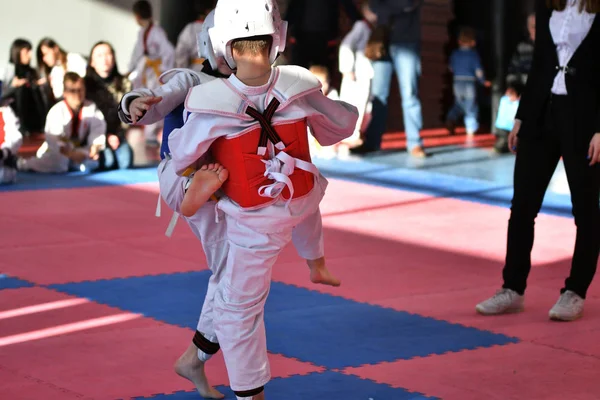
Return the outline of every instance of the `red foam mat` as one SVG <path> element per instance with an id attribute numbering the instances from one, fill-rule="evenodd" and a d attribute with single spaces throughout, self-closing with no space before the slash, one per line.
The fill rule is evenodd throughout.
<path id="1" fill-rule="evenodd" d="M 201 263 L 177 259 L 154 251 L 132 249 L 125 244 L 105 241 L 95 241 L 81 244 L 63 244 L 45 248 L 41 251 L 33 251 L 29 248 L 16 249 L 3 256 L 4 272 L 38 284 L 52 284 L 124 277 L 152 275 L 175 272 L 198 271 L 201 267 Z"/>
<path id="2" fill-rule="evenodd" d="M 600 370 L 600 359 L 529 343 L 489 348 L 397 362 L 346 369 L 346 373 L 422 393 L 446 400 L 479 400 L 483 399 L 514 400 L 534 399 L 538 400 L 597 400 L 600 392 L 600 382 L 597 378 Z"/>
<path id="3" fill-rule="evenodd" d="M 40 398 L 59 399 L 82 398 L 107 399 L 124 398 L 193 389 L 190 383 L 174 374 L 172 366 L 177 357 L 187 347 L 193 335 L 192 331 L 161 323 L 116 309 L 90 302 L 58 310 L 32 313 L 2 320 L 0 324 L 0 377 L 14 376 L 9 386 L 2 383 L 2 399 L 31 399 Z M 0 291 L 0 319 L 8 311 L 22 311 L 27 307 L 46 305 L 76 298 L 40 288 Z M 270 355 L 274 377 L 284 377 L 322 371 L 320 367 L 278 355 Z M 222 356 L 216 356 L 207 366 L 208 376 L 216 386 L 228 383 Z M 7 344 L 5 339 L 36 331 L 39 337 Z M 107 317 L 124 316 L 131 317 L 119 322 L 109 321 Z M 82 325 L 91 321 L 97 322 L 95 326 Z M 57 331 L 62 329 L 71 330 L 60 335 Z M 64 397 L 56 392 L 67 393 Z"/>

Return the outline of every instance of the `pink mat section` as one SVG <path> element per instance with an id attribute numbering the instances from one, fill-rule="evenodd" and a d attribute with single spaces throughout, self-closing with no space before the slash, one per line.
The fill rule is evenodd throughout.
<path id="1" fill-rule="evenodd" d="M 475 400 L 484 399 L 597 399 L 600 392 L 598 379 L 600 348 L 596 339 L 600 330 L 600 285 L 593 285 L 586 306 L 586 318 L 570 324 L 549 323 L 547 315 L 568 272 L 574 237 L 572 219 L 543 215 L 538 219 L 533 269 L 524 314 L 488 319 L 474 314 L 475 304 L 493 294 L 501 283 L 500 275 L 504 254 L 508 209 L 341 181 L 331 180 L 322 208 L 328 262 L 332 271 L 344 280 L 340 289 L 313 285 L 308 278 L 308 270 L 291 245 L 285 249 L 273 273 L 273 280 L 343 297 L 517 337 L 525 342 L 512 346 L 458 353 L 353 369 L 345 372 L 445 399 Z M 193 389 L 187 382 L 172 373 L 172 364 L 191 339 L 192 332 L 120 310 L 41 288 L 0 290 L 0 398 L 21 399 L 122 398 Z M 172 240 L 163 236 L 172 213 L 163 206 L 163 218 L 154 218 L 157 195 L 156 183 L 130 186 L 3 193 L 0 197 L 0 219 L 11 227 L 0 239 L 0 272 L 39 284 L 47 284 L 192 271 L 206 269 L 203 252 L 184 221 L 180 221 Z M 282 377 L 321 371 L 320 367 L 272 354 L 273 372 Z M 216 357 L 208 372 L 215 384 L 227 384 L 222 358 Z M 105 377 L 119 383 L 107 386 Z"/>
<path id="2" fill-rule="evenodd" d="M 82 304 L 59 310 L 33 313 L 5 319 L 0 322 L 0 377 L 10 379 L 11 385 L 4 385 L 4 379 L 0 380 L 3 399 L 33 399 L 40 398 L 55 399 L 90 398 L 102 400 L 133 397 L 193 389 L 191 384 L 173 373 L 171 366 L 191 341 L 193 331 L 169 325 L 102 305 L 87 302 Z M 64 302 L 75 298 L 42 288 L 0 290 L 0 319 L 7 310 L 17 311 L 35 305 Z M 279 355 L 270 354 L 274 378 L 321 372 L 322 368 Z M 3 340 L 21 333 L 46 332 L 50 329 L 73 329 L 73 324 L 97 321 L 106 325 L 84 328 L 79 325 L 79 330 L 7 345 L 3 345 Z M 217 356 L 207 366 L 207 374 L 215 385 L 229 384 L 222 356 Z M 127 321 L 108 323 L 106 318 L 123 315 L 132 316 Z"/>
<path id="3" fill-rule="evenodd" d="M 447 354 L 444 355 L 348 369 L 343 372 L 353 375 L 447 400 L 478 400 L 487 399 L 510 400 L 597 400 L 600 392 L 600 381 L 597 376 L 600 369 L 600 359 L 593 357 L 586 357 L 566 351 L 529 343 L 520 344 Z"/>

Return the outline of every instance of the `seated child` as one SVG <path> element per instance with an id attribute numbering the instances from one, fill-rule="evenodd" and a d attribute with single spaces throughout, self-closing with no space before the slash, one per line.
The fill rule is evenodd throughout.
<path id="1" fill-rule="evenodd" d="M 0 184 L 8 184 L 16 182 L 17 170 L 16 166 L 17 160 L 17 154 L 22 144 L 23 137 L 19 129 L 19 122 L 12 109 L 8 106 L 0 105 Z"/>
<path id="2" fill-rule="evenodd" d="M 111 160 L 107 159 L 112 153 L 104 153 L 106 146 L 106 123 L 102 113 L 93 102 L 85 100 L 85 85 L 82 77 L 75 73 L 67 72 L 64 78 L 64 100 L 53 106 L 47 115 L 45 133 L 45 141 L 37 152 L 36 157 L 18 160 L 18 170 L 28 170 L 43 173 L 64 173 L 70 170 L 78 170 L 82 171 L 109 168 L 114 164 L 114 155 Z"/>
<path id="3" fill-rule="evenodd" d="M 513 128 L 516 115 L 519 106 L 521 93 L 521 88 L 519 84 L 514 83 L 509 85 L 504 95 L 500 101 L 497 116 L 495 123 L 496 131 L 496 141 L 494 147 L 494 151 L 501 154 L 504 153 L 508 153 L 510 150 L 508 146 L 508 137 Z"/>

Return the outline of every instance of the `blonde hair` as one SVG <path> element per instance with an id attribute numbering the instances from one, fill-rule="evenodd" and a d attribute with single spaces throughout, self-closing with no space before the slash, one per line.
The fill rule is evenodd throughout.
<path id="1" fill-rule="evenodd" d="M 330 75 L 327 67 L 320 65 L 314 65 L 309 68 L 309 71 L 315 75 L 319 75 L 324 76 L 326 80 L 329 80 Z"/>
<path id="2" fill-rule="evenodd" d="M 270 51 L 273 40 L 271 36 L 257 36 L 248 38 L 237 39 L 232 42 L 232 48 L 241 54 L 249 53 L 255 56 L 260 54 L 266 51 Z"/>

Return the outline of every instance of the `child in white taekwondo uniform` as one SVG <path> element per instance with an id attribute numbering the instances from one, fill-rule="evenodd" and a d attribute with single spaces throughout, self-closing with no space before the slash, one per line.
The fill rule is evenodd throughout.
<path id="1" fill-rule="evenodd" d="M 101 157 L 106 145 L 106 123 L 102 113 L 93 102 L 85 100 L 85 88 L 83 78 L 72 72 L 68 72 L 64 78 L 64 100 L 53 106 L 48 113 L 46 120 L 45 133 L 45 141 L 38 150 L 35 157 L 18 160 L 18 169 L 44 173 L 64 173 L 70 170 L 94 170 L 101 166 Z"/>
<path id="2" fill-rule="evenodd" d="M 340 45 L 339 52 L 339 70 L 343 75 L 340 93 L 340 99 L 356 106 L 359 112 L 359 117 L 355 132 L 348 141 L 350 145 L 357 145 L 360 140 L 360 134 L 362 126 L 366 126 L 365 115 L 369 101 L 371 84 L 374 73 L 370 60 L 365 55 L 365 50 L 374 26 L 377 22 L 377 16 L 373 13 L 369 7 L 368 0 L 363 0 L 361 6 L 364 19 L 355 22 L 350 32 L 345 36 Z"/>
<path id="3" fill-rule="evenodd" d="M 17 159 L 16 156 L 22 144 L 23 137 L 19 129 L 19 122 L 11 107 L 0 105 L 0 184 L 8 184 L 16 182 L 17 171 L 16 166 Z"/>
<path id="4" fill-rule="evenodd" d="M 190 88 L 218 77 L 228 77 L 232 72 L 222 56 L 216 59 L 208 33 L 208 29 L 214 26 L 214 12 L 210 12 L 206 18 L 201 33 L 198 38 L 201 57 L 206 59 L 202 73 L 186 69 L 175 69 L 167 72 L 161 76 L 163 85 L 155 90 L 145 89 L 133 90 L 121 100 L 119 116 L 124 123 L 152 124 L 166 117 L 161 154 L 163 160 L 158 168 L 161 197 L 175 213 L 181 213 L 181 204 L 185 195 L 185 189 L 190 183 L 192 176 L 186 177 L 177 176 L 169 156 L 168 137 L 171 130 L 170 126 L 179 127 L 183 125 L 183 102 Z M 206 398 L 223 398 L 221 394 L 211 387 L 204 372 L 204 364 L 220 349 L 213 325 L 213 306 L 214 294 L 225 266 L 228 250 L 225 221 L 215 222 L 215 203 L 214 198 L 201 206 L 199 210 L 191 216 L 184 218 L 196 236 L 202 243 L 209 267 L 212 273 L 197 328 L 192 343 L 176 363 L 175 370 L 181 376 L 193 382 L 201 395 Z M 315 224 L 308 221 L 295 228 L 293 237 L 297 249 L 304 249 L 300 254 L 306 259 L 310 269 L 311 281 L 339 287 L 340 281 L 329 273 L 324 263 L 322 242 L 306 242 L 311 233 L 302 229 L 313 229 Z M 214 184 L 214 172 L 204 178 L 207 186 Z M 202 171 L 196 178 L 196 182 L 201 181 Z M 170 224 L 169 232 L 174 228 L 174 224 Z"/>
<path id="5" fill-rule="evenodd" d="M 213 1 L 201 0 L 196 0 L 194 5 L 197 17 L 195 21 L 188 23 L 178 36 L 177 44 L 175 50 L 175 68 L 188 68 L 198 72 L 202 72 L 204 67 L 203 63 L 205 59 L 201 56 L 197 38 L 200 34 L 207 15 L 213 9 Z"/>
<path id="6" fill-rule="evenodd" d="M 216 79 L 192 89 L 186 100 L 186 108 L 191 114 L 183 127 L 172 132 L 169 142 L 175 172 L 180 175 L 190 167 L 196 169 L 206 161 L 202 159 L 210 148 L 212 155 L 230 174 L 221 189 L 225 195 L 217 203 L 218 212 L 224 214 L 229 249 L 225 268 L 216 289 L 213 307 L 214 328 L 224 355 L 232 388 L 239 399 L 264 399 L 264 386 L 270 379 L 264 322 L 264 306 L 270 287 L 271 269 L 283 247 L 292 240 L 294 227 L 309 220 L 314 228 L 303 230 L 303 236 L 295 244 L 321 242 L 322 234 L 319 205 L 328 184 L 310 160 L 308 145 L 307 125 L 322 145 L 332 145 L 352 134 L 358 115 L 356 107 L 327 99 L 320 91 L 321 85 L 309 71 L 299 67 L 271 67 L 279 52 L 284 49 L 286 23 L 281 20 L 274 0 L 220 0 L 215 11 L 215 26 L 209 31 L 217 56 L 224 56 L 230 67 L 237 72 L 227 80 Z M 194 205 L 202 204 L 206 193 L 203 185 L 195 186 L 193 180 L 186 196 L 192 195 Z"/>
<path id="7" fill-rule="evenodd" d="M 183 103 L 188 92 L 193 87 L 208 82 L 219 77 L 228 77 L 232 72 L 222 56 L 216 57 L 207 31 L 214 26 L 214 10 L 207 15 L 202 31 L 198 37 L 200 56 L 206 59 L 203 72 L 197 72 L 186 69 L 175 69 L 167 72 L 160 77 L 164 84 L 155 90 L 145 89 L 134 90 L 123 97 L 120 106 L 120 117 L 124 123 L 152 124 L 165 118 L 165 126 L 161 151 L 162 162 L 159 168 L 159 180 L 162 197 L 172 210 L 176 211 L 175 218 L 182 213 L 189 225 L 190 221 L 186 216 L 194 216 L 194 220 L 207 219 L 201 231 L 207 233 L 197 235 L 200 241 L 209 231 L 215 232 L 213 215 L 202 217 L 197 212 L 201 205 L 212 197 L 211 206 L 217 198 L 211 194 L 218 190 L 226 178 L 227 171 L 218 164 L 205 164 L 196 174 L 189 171 L 185 179 L 174 174 L 173 165 L 169 160 L 169 135 L 172 129 L 181 127 L 183 123 L 184 108 Z M 306 260 L 310 270 L 310 278 L 313 283 L 335 286 L 340 286 L 340 281 L 330 273 L 325 264 L 323 254 L 323 244 L 316 244 L 311 248 L 306 248 L 305 244 L 296 246 L 300 256 Z M 189 187 L 191 178 L 195 180 L 195 186 L 201 185 L 203 189 L 195 192 L 195 196 L 183 200 L 184 193 L 175 189 L 182 187 Z M 302 241 L 302 230 L 306 227 L 303 223 L 294 229 L 294 244 Z M 173 219 L 166 234 L 170 236 L 174 227 Z M 208 206 L 201 209 L 210 211 Z M 191 227 L 195 233 L 197 228 Z M 178 192 L 181 197 L 175 196 Z M 220 173 L 215 175 L 216 170 Z"/>
<path id="8" fill-rule="evenodd" d="M 175 50 L 173 46 L 170 42 L 164 30 L 157 24 L 153 20 L 152 8 L 149 2 L 145 0 L 138 0 L 133 7 L 133 12 L 137 22 L 141 27 L 138 37 L 129 65 L 129 77 L 132 82 L 133 89 L 145 87 L 152 89 L 156 88 L 160 86 L 159 78 L 163 72 L 174 68 L 175 64 Z M 156 143 L 158 138 L 158 134 L 162 128 L 162 123 L 148 125 L 145 130 L 145 136 L 148 143 Z"/>

